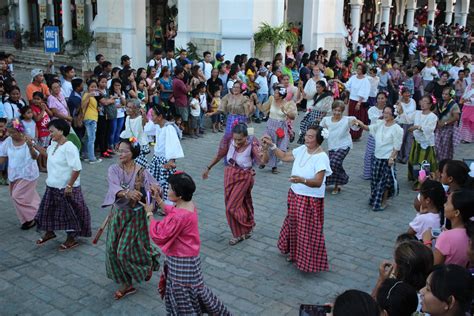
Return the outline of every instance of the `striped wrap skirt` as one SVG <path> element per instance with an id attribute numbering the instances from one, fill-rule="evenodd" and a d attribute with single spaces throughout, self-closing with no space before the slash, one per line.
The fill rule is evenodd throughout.
<path id="1" fill-rule="evenodd" d="M 276 144 L 279 149 L 285 152 L 288 150 L 289 141 L 288 126 L 287 121 L 282 121 L 270 118 L 268 118 L 265 134 L 271 137 L 273 143 Z M 269 151 L 269 160 L 268 165 L 273 168 L 273 167 L 277 167 L 278 160 L 275 155 L 274 151 Z M 283 138 L 278 138 L 276 132 L 280 127 L 284 132 Z"/>

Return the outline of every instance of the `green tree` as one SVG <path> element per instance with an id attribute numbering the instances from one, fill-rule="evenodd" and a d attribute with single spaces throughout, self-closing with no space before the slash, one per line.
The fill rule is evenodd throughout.
<path id="1" fill-rule="evenodd" d="M 297 35 L 291 32 L 287 23 L 284 23 L 278 26 L 273 27 L 267 23 L 262 23 L 259 27 L 259 31 L 254 34 L 255 50 L 256 53 L 259 54 L 266 44 L 271 44 L 271 55 L 273 56 L 277 48 L 282 45 L 291 45 L 293 46 L 297 44 L 298 40 Z"/>

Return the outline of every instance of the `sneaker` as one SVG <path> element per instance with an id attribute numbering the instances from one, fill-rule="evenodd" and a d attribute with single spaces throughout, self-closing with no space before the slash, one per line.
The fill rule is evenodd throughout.
<path id="1" fill-rule="evenodd" d="M 92 160 L 94 161 L 89 161 L 89 165 L 90 164 L 92 165 L 97 164 L 102 162 L 102 159 L 98 158 L 100 159 Z"/>

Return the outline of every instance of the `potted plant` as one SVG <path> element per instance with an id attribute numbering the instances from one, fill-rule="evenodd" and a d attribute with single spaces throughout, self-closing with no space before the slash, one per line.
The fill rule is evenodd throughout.
<path id="1" fill-rule="evenodd" d="M 298 40 L 297 35 L 289 30 L 288 24 L 284 23 L 278 26 L 273 27 L 267 23 L 263 23 L 259 26 L 259 30 L 254 36 L 255 50 L 256 54 L 260 54 L 265 46 L 269 44 L 271 51 L 271 56 L 274 56 L 276 49 L 283 45 L 293 45 L 297 44 Z"/>
<path id="2" fill-rule="evenodd" d="M 83 25 L 80 28 L 73 30 L 73 39 L 65 42 L 62 46 L 62 53 L 66 52 L 70 59 L 72 60 L 79 57 L 82 57 L 82 62 L 83 78 L 86 80 L 93 75 L 92 65 L 90 61 L 90 51 L 95 40 L 93 32 L 87 31 Z"/>

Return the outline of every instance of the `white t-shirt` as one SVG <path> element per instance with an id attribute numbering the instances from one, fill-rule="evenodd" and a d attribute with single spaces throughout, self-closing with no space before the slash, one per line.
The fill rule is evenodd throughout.
<path id="1" fill-rule="evenodd" d="M 203 93 L 199 95 L 200 100 L 199 101 L 200 107 L 202 112 L 203 110 L 204 114 L 208 110 L 207 101 L 207 97 L 205 93 Z"/>
<path id="2" fill-rule="evenodd" d="M 330 167 L 330 163 L 328 155 L 325 152 L 309 155 L 305 144 L 294 149 L 292 153 L 295 159 L 293 165 L 291 175 L 294 176 L 299 176 L 308 179 L 314 178 L 317 173 L 324 170 L 325 172 L 324 178 L 322 184 L 319 188 L 312 188 L 301 183 L 293 183 L 291 186 L 292 191 L 296 194 L 320 198 L 324 198 L 326 177 L 331 175 L 332 171 Z"/>
<path id="3" fill-rule="evenodd" d="M 380 80 L 381 79 L 377 76 L 373 77 L 371 76 L 367 76 L 368 79 L 370 83 L 370 90 L 369 97 L 376 97 L 378 92 L 378 87 Z"/>
<path id="4" fill-rule="evenodd" d="M 416 237 L 420 240 L 422 240 L 423 233 L 429 228 L 434 229 L 440 229 L 440 215 L 437 213 L 430 213 L 420 214 L 418 213 L 415 217 L 409 224 L 409 225 L 416 233 Z"/>
<path id="5" fill-rule="evenodd" d="M 170 71 L 171 74 L 174 74 L 174 69 L 177 65 L 177 64 L 175 59 L 171 59 L 163 58 L 161 62 L 162 67 L 167 66 Z"/>
<path id="6" fill-rule="evenodd" d="M 72 84 L 70 81 L 64 80 L 61 85 L 61 89 L 62 95 L 66 98 L 64 99 L 68 99 L 72 92 L 73 91 Z"/>
<path id="7" fill-rule="evenodd" d="M 195 117 L 199 117 L 200 115 L 201 108 L 200 107 L 200 103 L 197 99 L 193 98 L 192 98 L 190 102 L 190 114 Z"/>
<path id="8" fill-rule="evenodd" d="M 424 67 L 421 72 L 422 79 L 426 81 L 431 81 L 438 77 L 439 77 L 438 71 L 437 70 L 435 66 L 428 68 L 429 67 Z"/>
<path id="9" fill-rule="evenodd" d="M 121 100 L 121 99 L 117 99 L 115 105 L 117 109 L 117 118 L 121 118 L 125 117 L 126 111 L 124 107 L 118 105 L 118 101 L 119 103 Z M 125 98 L 125 94 L 126 93 L 122 92 L 122 97 Z"/>
<path id="10" fill-rule="evenodd" d="M 148 66 L 151 67 L 152 67 L 156 69 L 156 74 L 154 78 L 154 79 L 158 78 L 161 72 L 162 65 L 161 67 L 161 65 L 162 59 L 158 60 L 157 60 L 153 58 L 149 61 Z"/>
<path id="11" fill-rule="evenodd" d="M 11 137 L 8 137 L 1 143 L 0 148 L 0 157 L 8 157 L 8 178 L 10 182 L 20 179 L 31 181 L 36 180 L 39 176 L 39 171 L 38 166 L 36 160 L 32 159 L 29 149 L 26 143 L 20 146 L 16 146 L 14 145 Z M 37 153 L 39 152 L 35 150 Z"/>
<path id="12" fill-rule="evenodd" d="M 147 123 L 144 128 L 145 133 L 149 134 L 154 131 L 156 140 L 156 144 L 154 147 L 154 155 L 158 157 L 164 157 L 166 160 L 182 158 L 184 157 L 184 155 L 177 132 L 175 128 L 171 123 L 166 123 L 162 128 L 157 124 L 151 124 Z"/>
<path id="13" fill-rule="evenodd" d="M 130 116 L 127 116 L 125 120 L 125 127 L 124 131 L 121 132 L 120 137 L 121 138 L 128 139 L 131 137 L 136 137 L 139 142 L 140 146 L 147 145 L 148 145 L 148 140 L 143 128 L 142 122 L 142 118 L 143 117 L 139 116 L 135 118 L 130 118 Z"/>
<path id="14" fill-rule="evenodd" d="M 59 146 L 55 152 L 58 142 L 52 141 L 50 146 L 48 146 L 47 151 L 48 156 L 47 163 L 47 168 L 48 172 L 46 181 L 46 185 L 53 188 L 64 189 L 71 177 L 72 171 L 81 171 L 82 167 L 77 147 L 72 142 L 68 141 L 62 145 Z M 75 182 L 73 187 L 78 187 L 80 184 L 80 175 Z"/>
<path id="15" fill-rule="evenodd" d="M 213 70 L 213 65 L 210 63 L 204 62 L 206 61 L 202 61 L 198 63 L 199 66 L 203 72 L 204 75 L 206 79 L 207 80 L 211 78 L 212 68 Z"/>
<path id="16" fill-rule="evenodd" d="M 400 103 L 403 109 L 403 113 L 407 114 L 405 115 L 410 115 L 416 111 L 416 104 L 414 100 L 415 99 L 410 98 L 408 102 L 409 103 L 404 103 L 402 99 L 400 102 Z M 411 124 L 406 118 L 405 116 L 401 115 L 397 117 L 397 123 L 402 124 Z"/>
<path id="17" fill-rule="evenodd" d="M 314 101 L 314 97 L 317 91 L 316 90 L 316 81 L 312 78 L 310 78 L 306 83 L 304 88 L 304 92 L 306 96 L 307 100 L 306 107 L 308 112 L 309 111 L 313 109 Z"/>
<path id="18" fill-rule="evenodd" d="M 278 78 L 275 74 L 271 74 L 273 75 L 270 75 L 270 82 L 269 91 L 269 95 L 274 95 L 274 89 L 273 87 L 277 84 L 278 84 L 279 80 L 278 82 Z"/>
<path id="19" fill-rule="evenodd" d="M 375 149 L 374 154 L 377 159 L 388 159 L 394 149 L 399 151 L 401 147 L 403 139 L 403 129 L 396 123 L 390 126 L 389 127 L 385 126 L 385 120 L 378 120 L 378 121 L 369 125 L 369 131 L 371 135 L 375 138 Z"/>
<path id="20" fill-rule="evenodd" d="M 258 94 L 267 94 L 267 96 L 269 91 L 268 86 L 268 82 L 266 77 L 258 75 L 256 79 L 255 78 L 255 83 L 259 85 L 259 89 L 257 91 Z"/>
<path id="21" fill-rule="evenodd" d="M 344 116 L 337 122 L 333 122 L 331 117 L 324 117 L 321 122 L 320 126 L 327 128 L 329 132 L 328 143 L 328 149 L 331 150 L 341 149 L 348 148 L 352 148 L 352 139 L 349 131 L 352 125 L 352 121 L 357 118 L 353 116 Z"/>
<path id="22" fill-rule="evenodd" d="M 22 120 L 22 122 L 25 127 L 25 134 L 29 136 L 30 138 L 35 139 L 36 137 L 36 122 L 33 120 L 28 121 Z"/>

